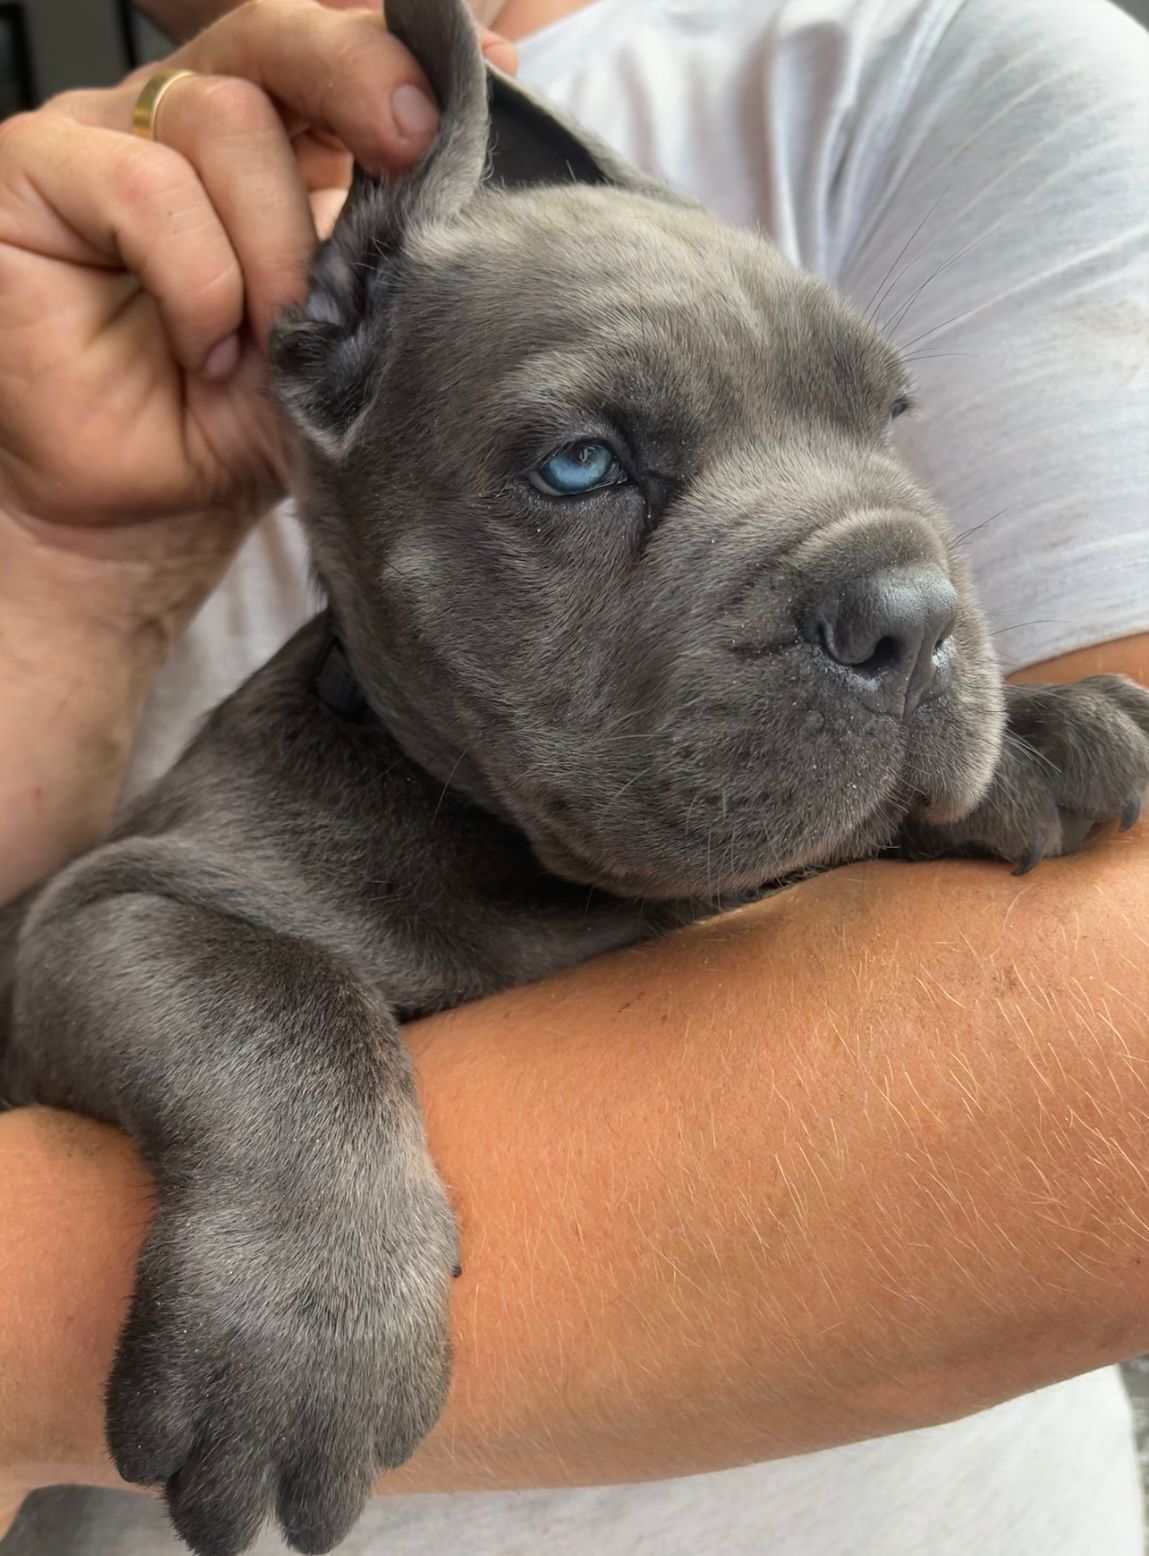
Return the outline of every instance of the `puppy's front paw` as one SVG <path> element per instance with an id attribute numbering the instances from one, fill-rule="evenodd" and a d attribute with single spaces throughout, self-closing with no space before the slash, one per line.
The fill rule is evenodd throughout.
<path id="1" fill-rule="evenodd" d="M 236 1556 L 252 1542 L 266 1516 L 275 1510 L 289 1544 L 301 1552 L 327 1552 L 345 1536 L 369 1495 L 377 1470 L 403 1462 L 437 1420 L 448 1386 L 447 1296 L 457 1255 L 455 1225 L 446 1197 L 428 1164 L 418 1164 L 401 1185 L 391 1182 L 373 1216 L 353 1201 L 342 1215 L 318 1197 L 307 1208 L 244 1196 L 240 1204 L 213 1193 L 205 1202 L 165 1206 L 145 1247 L 129 1319 L 121 1338 L 108 1396 L 108 1435 L 113 1457 L 125 1480 L 163 1486 L 175 1529 L 198 1556 Z"/>
<path id="2" fill-rule="evenodd" d="M 1097 824 L 1114 819 L 1125 829 L 1138 819 L 1149 784 L 1149 692 L 1120 676 L 1100 675 L 1074 683 L 1007 687 L 1007 722 L 1001 757 L 987 794 L 973 811 L 956 822 L 939 825 L 915 819 L 905 829 L 908 850 L 919 855 L 986 853 L 1014 861 L 1016 874 L 1026 873 L 1044 857 L 1075 852 Z"/>

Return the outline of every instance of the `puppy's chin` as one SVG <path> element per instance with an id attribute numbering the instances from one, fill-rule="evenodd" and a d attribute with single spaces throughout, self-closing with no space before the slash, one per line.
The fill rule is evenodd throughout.
<path id="1" fill-rule="evenodd" d="M 683 893 L 661 889 L 663 884 L 656 876 L 628 868 L 622 861 L 604 863 L 595 861 L 565 841 L 550 833 L 541 835 L 532 829 L 529 838 L 533 852 L 542 866 L 552 874 L 575 885 L 591 888 L 624 898 L 674 897 Z"/>
<path id="2" fill-rule="evenodd" d="M 985 796 L 1000 758 L 1003 722 L 990 714 L 980 729 L 972 733 L 957 759 L 908 776 L 910 787 L 918 796 L 909 809 L 912 818 L 936 825 L 952 824 L 969 814 Z"/>
<path id="3" fill-rule="evenodd" d="M 975 807 L 984 790 L 969 790 L 923 798 L 920 804 L 911 808 L 910 814 L 913 819 L 939 826 L 954 823 L 969 814 Z"/>
<path id="4" fill-rule="evenodd" d="M 667 832 L 649 849 L 619 847 L 619 836 L 597 836 L 593 825 L 577 827 L 537 813 L 519 820 L 542 867 L 566 881 L 622 897 L 661 900 L 695 898 L 736 900 L 777 881 L 874 856 L 894 843 L 907 816 L 942 825 L 967 815 L 986 793 L 1000 752 L 1000 732 L 992 716 L 985 727 L 962 743 L 940 742 L 929 756 L 919 750 L 894 777 L 865 797 L 853 783 L 848 794 L 827 789 L 824 803 L 784 840 L 766 831 L 759 815 L 713 817 L 705 851 L 692 850 Z M 581 807 L 567 796 L 566 815 L 579 814 Z M 689 815 L 697 829 L 699 818 L 696 808 Z"/>
<path id="5" fill-rule="evenodd" d="M 1000 756 L 1003 722 L 1000 693 L 992 684 L 982 697 L 976 684 L 924 706 L 908 726 L 883 719 L 843 719 L 834 744 L 812 747 L 807 765 L 822 781 L 793 786 L 794 751 L 781 751 L 776 741 L 760 750 L 717 750 L 708 767 L 685 767 L 675 781 L 674 750 L 666 751 L 657 783 L 643 771 L 613 790 L 606 806 L 592 781 L 583 789 L 570 775 L 521 787 L 505 770 L 494 778 L 505 811 L 525 835 L 542 867 L 566 881 L 626 898 L 727 900 L 741 898 L 773 882 L 873 856 L 894 844 L 907 817 L 943 824 L 968 814 L 985 794 Z"/>
<path id="6" fill-rule="evenodd" d="M 613 855 L 582 838 L 577 845 L 551 832 L 541 836 L 534 831 L 529 839 L 537 860 L 551 873 L 575 885 L 589 887 L 618 897 L 658 901 L 701 899 L 732 905 L 776 882 L 873 855 L 892 842 L 903 814 L 890 802 L 883 802 L 844 838 L 840 832 L 781 853 L 759 838 L 759 847 L 745 848 L 734 857 L 725 849 L 726 867 L 715 869 L 718 846 L 711 858 L 638 861 Z"/>

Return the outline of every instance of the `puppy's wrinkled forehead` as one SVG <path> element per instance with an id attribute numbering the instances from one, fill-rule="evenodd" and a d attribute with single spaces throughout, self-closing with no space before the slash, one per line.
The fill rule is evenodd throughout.
<path id="1" fill-rule="evenodd" d="M 560 189 L 483 192 L 453 224 L 427 228 L 411 238 L 405 289 L 426 341 L 429 326 L 443 351 L 467 342 L 452 371 L 482 376 L 485 404 L 495 415 L 516 408 L 572 418 L 600 414 L 678 416 L 688 425 L 703 409 L 708 428 L 720 422 L 730 441 L 760 433 L 764 417 L 777 426 L 829 425 L 867 435 L 882 424 L 904 378 L 897 353 L 828 288 L 802 273 L 755 235 L 723 227 L 705 213 L 606 188 L 572 186 Z"/>

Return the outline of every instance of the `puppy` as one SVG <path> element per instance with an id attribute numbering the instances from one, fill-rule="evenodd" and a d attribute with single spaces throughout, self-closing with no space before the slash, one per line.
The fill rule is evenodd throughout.
<path id="1" fill-rule="evenodd" d="M 830 290 L 791 267 L 761 238 L 727 228 L 627 166 L 483 65 L 462 0 L 389 0 L 389 24 L 423 64 L 444 108 L 436 147 L 397 185 L 358 175 L 335 234 L 316 259 L 309 301 L 277 327 L 273 388 L 297 432 L 299 507 L 330 607 L 212 716 L 179 763 L 103 843 L 7 915 L 4 1084 L 9 1102 L 40 1101 L 114 1120 L 133 1135 L 156 1178 L 158 1206 L 108 1392 L 108 1440 L 127 1480 L 164 1486 L 175 1526 L 199 1556 L 240 1553 L 272 1510 L 297 1550 L 328 1551 L 355 1521 L 379 1468 L 401 1463 L 435 1422 L 448 1388 L 447 1293 L 460 1256 L 450 1204 L 428 1155 L 400 1023 L 544 974 L 750 896 L 791 874 L 892 849 L 996 854 L 1023 867 L 1078 846 L 1098 820 L 1133 820 L 1149 775 L 1149 696 L 1116 677 L 1059 687 L 1004 688 L 945 517 L 903 469 L 886 436 L 910 398 L 898 353 Z"/>

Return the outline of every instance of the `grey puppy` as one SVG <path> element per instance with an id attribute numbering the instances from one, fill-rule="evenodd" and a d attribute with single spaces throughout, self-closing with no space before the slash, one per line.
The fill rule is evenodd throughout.
<path id="1" fill-rule="evenodd" d="M 277 328 L 273 386 L 298 431 L 298 499 L 329 608 L 214 714 L 176 767 L 101 845 L 7 915 L 5 1085 L 8 1102 L 44 1101 L 116 1121 L 133 1135 L 156 1177 L 158 1205 L 108 1392 L 109 1444 L 126 1479 L 165 1486 L 174 1526 L 201 1556 L 240 1552 L 272 1509 L 297 1550 L 326 1552 L 355 1520 L 378 1469 L 404 1460 L 435 1421 L 448 1386 L 447 1296 L 459 1253 L 452 1209 L 429 1157 L 399 1023 L 569 965 L 735 902 L 793 873 L 897 847 L 923 853 L 985 851 L 1019 863 L 1076 847 L 1100 819 L 1133 820 L 1149 775 L 1149 696 L 1116 677 L 1053 688 L 1003 689 L 962 561 L 939 509 L 911 480 L 886 440 L 907 393 L 899 355 L 846 305 L 755 236 L 729 229 L 645 178 L 483 67 L 462 0 L 390 0 L 389 23 L 422 62 L 445 109 L 436 147 L 397 187 L 358 175 L 336 233 L 317 258 L 309 302 Z"/>

